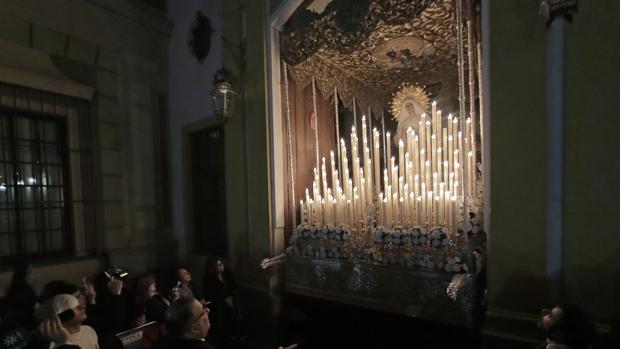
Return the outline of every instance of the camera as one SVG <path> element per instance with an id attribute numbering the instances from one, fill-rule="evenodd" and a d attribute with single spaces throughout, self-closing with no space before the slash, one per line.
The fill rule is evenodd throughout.
<path id="1" fill-rule="evenodd" d="M 123 269 L 117 266 L 113 266 L 104 271 L 104 273 L 110 280 L 112 277 L 120 280 L 124 280 L 128 277 L 129 273 Z"/>

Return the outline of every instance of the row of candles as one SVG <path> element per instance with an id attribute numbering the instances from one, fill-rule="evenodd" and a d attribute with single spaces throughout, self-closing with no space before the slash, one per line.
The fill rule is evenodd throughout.
<path id="1" fill-rule="evenodd" d="M 365 116 L 362 117 L 362 143 L 360 149 L 356 127 L 352 127 L 350 138 L 351 160 L 353 165 L 349 166 L 349 159 L 345 140 L 340 138 L 340 160 L 336 159 L 331 150 L 329 171 L 324 157 L 319 168 L 314 168 L 314 178 L 311 189 L 305 190 L 305 199 L 300 202 L 302 224 L 319 225 L 333 225 L 346 224 L 356 230 L 364 229 L 370 224 L 390 229 L 396 226 L 446 226 L 451 231 L 455 231 L 457 224 L 468 215 L 468 196 L 475 191 L 475 166 L 473 162 L 473 151 L 470 140 L 473 135 L 470 119 L 461 120 L 449 114 L 445 120 L 433 101 L 430 116 L 422 114 L 417 131 L 408 128 L 406 139 L 398 139 L 396 154 L 392 154 L 392 140 L 389 132 L 385 134 L 385 157 L 390 160 L 384 163 L 384 169 L 380 171 L 382 141 L 379 132 L 374 128 L 371 135 L 367 129 Z M 461 202 L 464 209 L 460 210 Z"/>

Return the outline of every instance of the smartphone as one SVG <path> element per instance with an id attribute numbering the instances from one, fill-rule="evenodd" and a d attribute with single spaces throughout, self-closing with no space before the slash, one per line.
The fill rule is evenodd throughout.
<path id="1" fill-rule="evenodd" d="M 63 322 L 63 323 L 75 317 L 75 313 L 74 313 L 73 309 L 68 309 L 58 314 L 58 316 L 61 322 Z"/>

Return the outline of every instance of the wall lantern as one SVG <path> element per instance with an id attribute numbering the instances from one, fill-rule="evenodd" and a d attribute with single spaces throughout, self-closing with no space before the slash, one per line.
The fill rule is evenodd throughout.
<path id="1" fill-rule="evenodd" d="M 233 79 L 229 71 L 225 67 L 221 67 L 214 75 L 213 82 L 214 87 L 210 92 L 213 103 L 213 109 L 216 115 L 217 115 L 227 121 L 231 117 L 233 112 L 234 98 L 238 93 L 233 88 Z"/>

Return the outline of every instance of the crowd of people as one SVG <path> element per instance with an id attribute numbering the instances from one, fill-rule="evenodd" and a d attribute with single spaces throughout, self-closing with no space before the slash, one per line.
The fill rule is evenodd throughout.
<path id="1" fill-rule="evenodd" d="M 149 273 L 132 277 L 119 268 L 113 267 L 82 279 L 81 286 L 62 280 L 56 280 L 46 283 L 38 295 L 29 281 L 32 275 L 31 265 L 25 260 L 16 262 L 10 285 L 0 301 L 0 348 L 122 348 L 123 344 L 117 334 L 136 328 L 148 326 L 149 331 L 144 333 L 145 346 L 160 348 L 230 348 L 232 342 L 240 336 L 240 314 L 236 283 L 231 273 L 225 268 L 222 259 L 214 259 L 208 263 L 202 290 L 193 283 L 190 269 L 183 265 L 175 269 L 171 284 L 160 287 L 155 276 Z M 200 339 L 195 344 L 193 339 Z"/>
<path id="2" fill-rule="evenodd" d="M 225 267 L 221 258 L 209 261 L 203 281 L 203 293 L 194 285 L 190 270 L 184 266 L 176 267 L 172 285 L 160 289 L 156 277 L 152 274 L 143 274 L 131 279 L 127 273 L 118 268 L 110 268 L 96 274 L 91 278 L 84 278 L 81 285 L 75 285 L 63 280 L 55 280 L 47 283 L 38 295 L 31 285 L 31 265 L 24 260 L 16 263 L 8 291 L 0 299 L 0 348 L 58 348 L 71 349 L 124 348 L 118 333 L 133 329 L 148 326 L 149 331 L 144 331 L 144 349 L 186 348 L 190 349 L 213 348 L 225 349 L 234 347 L 240 335 L 240 324 L 241 314 L 237 297 L 237 286 L 232 275 Z M 564 304 L 542 312 L 538 326 L 544 331 L 547 340 L 538 347 L 544 349 L 590 349 L 596 333 L 595 323 L 583 310 L 574 305 Z"/>

